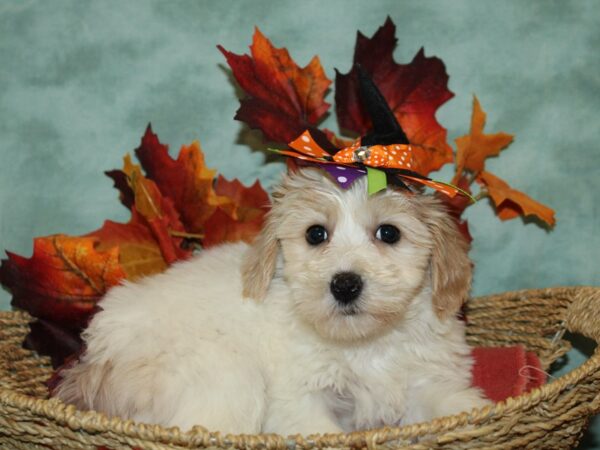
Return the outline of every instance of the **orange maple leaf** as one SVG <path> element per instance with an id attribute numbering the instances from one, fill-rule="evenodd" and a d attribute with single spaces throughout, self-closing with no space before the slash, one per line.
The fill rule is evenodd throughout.
<path id="1" fill-rule="evenodd" d="M 456 163 L 456 176 L 454 182 L 457 180 L 465 169 L 477 174 L 484 169 L 484 162 L 486 158 L 497 155 L 512 142 L 514 136 L 503 132 L 492 134 L 483 134 L 486 118 L 486 114 L 482 109 L 476 96 L 474 96 L 473 103 L 473 108 L 470 133 L 454 140 L 457 146 Z"/>
<path id="2" fill-rule="evenodd" d="M 260 129 L 268 140 L 286 144 L 294 139 L 307 129 L 318 124 L 330 106 L 324 99 L 325 94 L 331 83 L 325 74 L 318 57 L 314 56 L 306 67 L 300 68 L 291 57 L 285 48 L 275 48 L 269 40 L 256 27 L 251 47 L 251 55 L 237 55 L 225 50 L 220 44 L 218 47 L 225 57 L 240 87 L 249 95 L 240 101 L 241 105 L 236 114 L 235 118 L 246 123 L 252 128 Z"/>
<path id="3" fill-rule="evenodd" d="M 111 221 L 106 221 L 100 229 L 93 232 L 87 236 L 98 238 L 97 251 L 107 251 L 113 248 L 119 248 L 119 263 L 125 273 L 128 280 L 134 280 L 157 273 L 163 272 L 168 266 L 162 254 L 161 249 L 148 226 L 144 223 L 144 220 L 134 208 L 130 222 L 125 224 Z"/>
<path id="4" fill-rule="evenodd" d="M 486 187 L 488 193 L 495 205 L 498 215 L 501 220 L 507 220 L 512 219 L 521 215 L 527 216 L 532 215 L 537 217 L 551 227 L 555 224 L 554 210 L 534 200 L 522 192 L 512 188 L 503 180 L 488 172 L 482 171 L 477 178 L 477 181 Z"/>
<path id="5" fill-rule="evenodd" d="M 0 269 L 0 279 L 4 285 L 10 289 L 13 295 L 12 305 L 27 311 L 36 317 L 50 320 L 71 328 L 84 327 L 91 312 L 98 301 L 109 288 L 119 283 L 126 275 L 119 263 L 119 249 L 115 247 L 102 251 L 97 248 L 98 237 L 73 237 L 62 235 L 35 238 L 32 258 L 27 258 L 8 252 L 8 259 L 2 261 Z"/>

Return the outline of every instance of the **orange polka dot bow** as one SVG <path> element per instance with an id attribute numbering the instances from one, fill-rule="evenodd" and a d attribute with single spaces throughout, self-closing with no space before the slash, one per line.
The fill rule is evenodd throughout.
<path id="1" fill-rule="evenodd" d="M 343 148 L 332 154 L 322 148 L 313 138 L 310 131 L 306 130 L 296 139 L 288 144 L 292 150 L 273 150 L 278 153 L 296 158 L 304 161 L 331 166 L 337 166 L 337 170 L 343 170 L 347 167 L 360 168 L 362 174 L 372 175 L 373 169 L 384 172 L 383 183 L 376 187 L 370 186 L 369 192 L 373 193 L 386 187 L 388 182 L 408 188 L 402 180 L 414 182 L 427 186 L 453 198 L 458 193 L 465 193 L 461 189 L 443 182 L 435 181 L 423 176 L 418 173 L 418 163 L 414 157 L 412 146 L 407 144 L 361 146 L 361 139 L 356 140 L 351 146 Z M 326 167 L 329 173 L 333 175 L 335 180 L 348 181 L 347 172 L 343 176 L 335 177 L 335 167 Z M 369 184 L 372 184 L 371 176 L 369 176 Z"/>

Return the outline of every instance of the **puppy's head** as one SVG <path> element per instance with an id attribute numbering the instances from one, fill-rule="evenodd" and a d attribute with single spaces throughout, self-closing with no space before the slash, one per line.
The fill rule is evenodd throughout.
<path id="1" fill-rule="evenodd" d="M 308 168 L 289 175 L 273 194 L 274 202 L 265 226 L 248 252 L 242 268 L 244 295 L 260 301 L 264 298 L 275 271 L 277 255 L 281 251 L 283 258 L 283 276 L 292 293 L 291 301 L 297 314 L 326 338 L 346 341 L 371 337 L 401 322 L 410 304 L 430 297 L 418 294 L 431 292 L 432 307 L 441 321 L 456 314 L 468 293 L 471 277 L 471 268 L 467 253 L 467 244 L 439 202 L 432 197 L 389 189 L 372 196 L 367 195 L 366 177 L 357 180 L 349 190 L 342 190 L 320 170 Z"/>

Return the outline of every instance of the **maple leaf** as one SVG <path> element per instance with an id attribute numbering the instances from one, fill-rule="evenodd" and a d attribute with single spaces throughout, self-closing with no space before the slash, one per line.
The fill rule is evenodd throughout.
<path id="1" fill-rule="evenodd" d="M 336 71 L 336 82 L 335 97 L 338 122 L 342 128 L 364 136 L 371 127 L 371 122 L 368 114 L 360 99 L 357 64 L 361 66 L 371 77 L 385 98 L 411 143 L 419 145 L 414 147 L 423 176 L 436 169 L 453 160 L 452 148 L 446 142 L 447 131 L 436 121 L 435 114 L 437 109 L 454 95 L 447 87 L 448 77 L 443 62 L 438 58 L 425 56 L 422 48 L 408 65 L 396 64 L 392 55 L 397 42 L 394 22 L 388 17 L 384 25 L 369 39 L 358 31 L 355 49 L 353 69 L 345 75 Z"/>
<path id="2" fill-rule="evenodd" d="M 127 180 L 127 175 L 123 171 L 119 170 L 112 170 L 110 171 L 104 171 L 105 175 L 112 179 L 114 183 L 114 187 L 119 191 L 119 197 L 121 202 L 126 208 L 131 210 L 134 203 L 134 196 L 133 192 L 130 187 Z"/>
<path id="3" fill-rule="evenodd" d="M 159 246 L 162 256 L 168 265 L 178 260 L 188 258 L 191 254 L 191 250 L 184 249 L 182 245 L 186 232 L 173 205 L 172 201 L 168 198 L 164 197 L 154 182 L 143 176 L 141 168 L 131 162 L 131 158 L 127 155 L 124 159 L 124 166 L 123 171 L 126 175 L 134 196 L 134 208 L 145 220 Z"/>
<path id="4" fill-rule="evenodd" d="M 215 187 L 216 193 L 230 199 L 232 207 L 226 209 L 219 207 L 207 221 L 205 225 L 205 236 L 202 241 L 203 247 L 208 248 L 226 242 L 232 242 L 242 240 L 246 242 L 251 242 L 261 229 L 264 221 L 264 217 L 271 207 L 268 195 L 263 189 L 258 181 L 248 188 L 244 187 L 238 180 L 228 181 L 223 177 L 219 175 Z"/>
<path id="5" fill-rule="evenodd" d="M 522 192 L 512 188 L 504 181 L 489 172 L 482 171 L 477 178 L 477 182 L 485 186 L 496 208 L 498 217 L 502 220 L 508 220 L 520 216 L 535 216 L 550 226 L 555 224 L 554 210 L 534 200 Z"/>
<path id="6" fill-rule="evenodd" d="M 135 153 L 146 173 L 148 178 L 155 182 L 161 193 L 172 201 L 175 208 L 187 233 L 202 234 L 204 230 L 204 223 L 214 212 L 217 206 L 224 206 L 231 202 L 228 198 L 216 194 L 213 187 L 216 171 L 206 167 L 203 153 L 197 140 L 188 146 L 182 146 L 177 160 L 173 160 L 168 153 L 168 146 L 160 143 L 157 135 L 153 133 L 150 124 L 147 129 Z"/>
<path id="7" fill-rule="evenodd" d="M 143 176 L 139 168 L 126 157 L 124 171 L 112 171 L 113 178 L 132 214 L 130 222 L 126 224 L 106 221 L 101 228 L 83 237 L 72 237 L 60 235 L 34 239 L 34 253 L 30 260 L 8 252 L 9 259 L 2 262 L 0 269 L 0 282 L 12 291 L 14 306 L 25 310 L 38 319 L 30 324 L 30 333 L 26 336 L 24 345 L 40 354 L 51 356 L 54 367 L 58 366 L 82 344 L 79 334 L 91 318 L 96 309 L 96 305 L 109 288 L 124 278 L 131 280 L 164 271 L 171 262 L 191 256 L 191 250 L 181 248 L 182 238 L 171 234 L 175 231 L 183 229 L 170 200 L 163 197 L 154 183 Z"/>
<path id="8" fill-rule="evenodd" d="M 473 97 L 473 108 L 471 120 L 471 128 L 469 134 L 457 138 L 455 142 L 457 146 L 456 163 L 456 171 L 457 175 L 462 174 L 463 170 L 468 170 L 476 174 L 484 170 L 484 162 L 486 158 L 497 155 L 513 141 L 513 136 L 503 132 L 492 134 L 483 134 L 486 118 L 486 114 L 482 109 L 480 104 L 476 96 Z"/>
<path id="9" fill-rule="evenodd" d="M 220 175 L 217 179 L 215 186 L 216 193 L 230 199 L 235 207 L 232 212 L 232 217 L 239 220 L 246 221 L 253 220 L 259 217 L 263 217 L 265 213 L 269 211 L 270 207 L 270 203 L 269 196 L 260 184 L 258 180 L 251 186 L 247 188 L 237 179 L 229 181 Z"/>
<path id="10" fill-rule="evenodd" d="M 323 98 L 331 83 L 326 76 L 317 56 L 313 57 L 306 67 L 300 68 L 290 56 L 285 48 L 275 48 L 269 40 L 256 27 L 251 47 L 251 55 L 237 55 L 226 50 L 220 44 L 218 47 L 225 57 L 238 83 L 248 96 L 240 101 L 241 105 L 234 118 L 244 122 L 252 128 L 260 129 L 268 140 L 285 144 L 293 140 L 304 131 L 313 127 L 319 123 L 330 106 Z"/>
<path id="11" fill-rule="evenodd" d="M 349 147 L 353 144 L 354 140 L 350 139 L 346 139 L 336 135 L 334 132 L 326 128 L 325 127 L 322 131 L 325 137 L 335 148 L 340 149 Z M 314 137 L 315 132 L 311 131 L 311 135 Z M 322 148 L 326 148 L 323 145 Z"/>
<path id="12" fill-rule="evenodd" d="M 83 348 L 83 342 L 80 335 L 82 330 L 78 328 L 67 327 L 45 319 L 38 319 L 29 323 L 30 331 L 26 336 L 23 343 L 24 348 L 35 351 L 40 355 L 45 355 L 50 356 L 52 365 L 55 368 L 61 366 L 71 355 L 76 354 Z"/>
<path id="13" fill-rule="evenodd" d="M 8 252 L 8 259 L 3 260 L 0 269 L 0 281 L 13 293 L 12 306 L 26 310 L 32 315 L 74 329 L 85 327 L 91 312 L 107 289 L 119 283 L 126 275 L 119 263 L 119 249 L 115 247 L 102 251 L 97 250 L 99 240 L 95 237 L 71 237 L 64 235 L 35 238 L 32 258 L 27 258 Z"/>
<path id="14" fill-rule="evenodd" d="M 100 229 L 88 235 L 98 238 L 97 251 L 104 251 L 113 248 L 119 248 L 119 264 L 125 273 L 128 280 L 134 280 L 166 270 L 168 265 L 163 256 L 160 247 L 148 226 L 144 224 L 144 220 L 134 208 L 130 222 L 126 224 L 118 223 L 111 221 L 106 221 Z"/>
<path id="15" fill-rule="evenodd" d="M 61 235 L 39 238 L 34 241 L 34 253 L 30 260 L 8 252 L 9 259 L 2 262 L 0 269 L 0 282 L 12 291 L 13 297 L 12 306 L 24 309 L 37 319 L 30 324 L 30 331 L 23 344 L 42 355 L 50 356 L 54 367 L 60 366 L 68 356 L 79 350 L 82 344 L 79 334 L 94 314 L 97 304 L 109 289 L 124 278 L 132 280 L 164 271 L 168 264 L 148 222 L 133 206 L 131 221 L 126 224 L 106 221 L 100 229 L 80 238 Z M 184 256 L 192 254 L 181 250 Z"/>

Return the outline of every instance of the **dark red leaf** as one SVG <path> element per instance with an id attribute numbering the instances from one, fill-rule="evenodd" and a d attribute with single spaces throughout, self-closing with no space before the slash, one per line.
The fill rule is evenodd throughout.
<path id="1" fill-rule="evenodd" d="M 79 351 L 82 345 L 82 340 L 80 336 L 81 329 L 72 329 L 44 319 L 39 319 L 29 323 L 30 331 L 26 337 L 23 346 L 28 349 L 36 351 L 40 355 L 50 356 L 53 368 L 61 366 L 68 357 Z"/>
<path id="2" fill-rule="evenodd" d="M 119 170 L 112 170 L 110 171 L 106 171 L 105 175 L 112 179 L 114 183 L 114 187 L 119 191 L 119 197 L 121 202 L 126 208 L 131 209 L 133 205 L 134 201 L 134 196 L 133 192 L 128 184 L 126 175 L 123 171 Z"/>
<path id="3" fill-rule="evenodd" d="M 425 56 L 422 48 L 410 63 L 405 65 L 394 62 L 393 53 L 397 40 L 395 36 L 395 26 L 389 17 L 370 39 L 358 31 L 353 64 L 359 64 L 369 73 L 387 101 L 412 144 L 419 144 L 415 148 L 422 174 L 426 175 L 430 172 L 453 160 L 451 147 L 446 142 L 447 131 L 435 119 L 436 110 L 454 95 L 447 88 L 448 77 L 443 62 L 438 58 Z M 336 109 L 339 126 L 363 136 L 372 126 L 366 110 L 360 101 L 357 69 L 355 65 L 347 75 L 336 73 Z"/>

